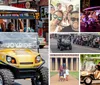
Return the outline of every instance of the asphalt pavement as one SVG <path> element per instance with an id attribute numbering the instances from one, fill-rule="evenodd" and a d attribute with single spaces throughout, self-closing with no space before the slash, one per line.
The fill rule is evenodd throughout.
<path id="1" fill-rule="evenodd" d="M 100 49 L 98 48 L 94 48 L 86 46 L 76 45 L 77 44 L 72 44 L 72 50 L 67 50 L 69 49 L 61 51 L 57 48 L 57 40 L 53 38 L 51 38 L 50 41 L 50 53 L 100 53 Z"/>
<path id="2" fill-rule="evenodd" d="M 47 46 L 45 47 L 44 48 L 39 50 L 42 57 L 45 61 L 45 63 L 46 64 L 42 65 L 48 68 L 48 47 Z M 29 79 L 18 79 L 20 80 L 15 80 L 15 84 L 13 85 L 31 85 L 31 80 Z"/>

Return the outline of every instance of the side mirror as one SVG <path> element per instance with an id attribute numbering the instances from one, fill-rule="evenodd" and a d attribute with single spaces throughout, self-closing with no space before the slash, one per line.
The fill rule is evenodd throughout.
<path id="1" fill-rule="evenodd" d="M 38 45 L 37 50 L 39 54 L 39 50 L 40 46 L 39 48 L 40 42 L 38 40 L 37 45 Z"/>
<path id="2" fill-rule="evenodd" d="M 0 40 L 0 44 L 3 44 L 2 40 L 1 42 Z"/>

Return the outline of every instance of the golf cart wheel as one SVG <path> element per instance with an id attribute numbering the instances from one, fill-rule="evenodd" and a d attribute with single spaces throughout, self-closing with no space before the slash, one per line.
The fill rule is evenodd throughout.
<path id="1" fill-rule="evenodd" d="M 92 81 L 91 77 L 86 77 L 86 80 L 85 78 L 84 82 L 86 85 L 91 85 Z"/>
<path id="2" fill-rule="evenodd" d="M 60 51 L 63 51 L 63 47 L 61 45 L 60 47 Z"/>
<path id="3" fill-rule="evenodd" d="M 57 46 L 58 50 L 60 48 L 58 44 Z"/>
<path id="4" fill-rule="evenodd" d="M 72 46 L 69 46 L 69 50 L 72 50 Z"/>
<path id="5" fill-rule="evenodd" d="M 12 72 L 9 71 L 11 70 L 5 69 L 0 69 L 0 85 L 14 85 L 14 78 Z"/>
<path id="6" fill-rule="evenodd" d="M 32 85 L 48 85 L 48 69 L 46 67 L 42 67 L 38 72 L 38 76 L 35 78 L 31 79 Z"/>
<path id="7" fill-rule="evenodd" d="M 44 48 L 44 45 L 39 45 L 40 50 L 41 49 Z"/>

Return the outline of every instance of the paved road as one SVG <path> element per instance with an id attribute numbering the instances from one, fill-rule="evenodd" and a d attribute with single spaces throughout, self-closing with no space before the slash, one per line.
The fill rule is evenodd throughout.
<path id="1" fill-rule="evenodd" d="M 72 50 L 65 50 L 61 51 L 58 49 L 57 48 L 57 40 L 52 38 L 50 41 L 50 52 L 53 53 L 100 53 L 100 50 L 97 48 L 93 48 L 85 46 L 78 45 L 72 44 Z"/>
<path id="2" fill-rule="evenodd" d="M 58 81 L 59 79 L 58 73 L 57 75 L 51 77 L 50 80 L 50 85 L 79 85 L 79 81 L 71 76 L 69 74 L 69 80 L 67 81 Z"/>
<path id="3" fill-rule="evenodd" d="M 44 49 L 40 49 L 40 53 L 43 58 L 45 61 L 45 62 L 44 66 L 48 67 L 48 50 L 46 46 Z M 26 80 L 22 79 L 20 80 L 15 80 L 15 85 L 31 85 L 31 80 L 29 79 L 24 79 Z"/>

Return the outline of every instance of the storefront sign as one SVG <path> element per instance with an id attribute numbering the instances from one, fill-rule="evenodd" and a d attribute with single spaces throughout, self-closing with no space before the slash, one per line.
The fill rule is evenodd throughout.
<path id="1" fill-rule="evenodd" d="M 21 3 L 19 4 L 12 4 L 12 6 L 20 8 L 26 8 L 25 5 L 25 3 Z"/>

